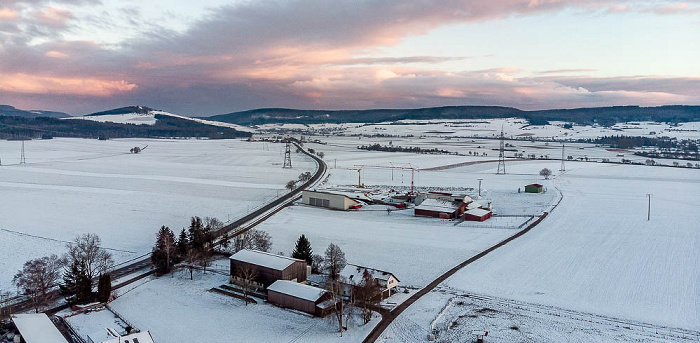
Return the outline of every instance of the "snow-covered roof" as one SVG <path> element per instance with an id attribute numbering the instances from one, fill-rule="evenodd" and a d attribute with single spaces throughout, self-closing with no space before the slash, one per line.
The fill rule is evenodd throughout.
<path id="1" fill-rule="evenodd" d="M 12 320 L 22 336 L 27 343 L 67 343 L 67 341 L 51 321 L 47 315 L 43 313 L 37 314 L 20 314 L 12 315 Z"/>
<path id="2" fill-rule="evenodd" d="M 335 195 L 343 196 L 348 198 L 352 200 L 357 200 L 370 201 L 370 198 L 364 194 L 359 192 L 341 190 L 333 189 L 314 189 L 309 191 L 303 191 L 310 193 L 317 193 Z"/>
<path id="3" fill-rule="evenodd" d="M 421 204 L 415 207 L 415 209 L 424 210 L 434 211 L 439 212 L 445 212 L 452 213 L 459 207 L 452 202 L 435 199 L 431 199 L 429 198 L 424 200 Z"/>
<path id="4" fill-rule="evenodd" d="M 398 281 L 400 281 L 393 274 L 389 272 L 371 268 L 351 264 L 347 264 L 345 268 L 340 272 L 340 276 L 344 277 L 348 282 L 353 283 L 358 283 L 362 280 L 363 276 L 365 270 L 367 270 L 374 279 L 386 281 L 392 276 Z"/>
<path id="5" fill-rule="evenodd" d="M 243 249 L 230 257 L 230 259 L 244 262 L 269 268 L 277 270 L 283 270 L 296 262 L 302 262 L 306 263 L 306 261 L 284 256 L 269 253 L 260 251 Z"/>
<path id="6" fill-rule="evenodd" d="M 465 214 L 474 215 L 472 216 L 482 217 L 486 215 L 491 212 L 491 211 L 479 208 L 473 208 L 475 209 L 471 209 L 465 212 Z"/>
<path id="7" fill-rule="evenodd" d="M 272 291 L 298 298 L 310 301 L 315 302 L 321 298 L 327 291 L 323 289 L 287 280 L 278 280 L 267 288 L 268 291 Z"/>
<path id="8" fill-rule="evenodd" d="M 467 209 L 474 209 L 482 207 L 480 206 L 482 205 L 476 202 L 473 201 L 467 204 Z"/>
<path id="9" fill-rule="evenodd" d="M 99 343 L 123 343 L 132 342 L 137 343 L 135 342 L 142 343 L 154 343 L 153 339 L 149 331 L 134 333 L 105 341 Z"/>

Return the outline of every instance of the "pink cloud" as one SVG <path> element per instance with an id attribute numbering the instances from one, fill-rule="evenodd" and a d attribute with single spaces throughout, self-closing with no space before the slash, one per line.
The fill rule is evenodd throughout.
<path id="1" fill-rule="evenodd" d="M 16 74 L 0 74 L 0 90 L 8 92 L 18 93 L 39 94 L 62 94 L 88 96 L 106 97 L 117 93 L 130 91 L 136 89 L 137 85 L 123 80 L 117 81 L 102 80 L 93 78 L 74 78 L 42 76 L 20 73 Z"/>
<path id="2" fill-rule="evenodd" d="M 57 28 L 62 28 L 66 26 L 70 20 L 75 19 L 75 18 L 71 11 L 66 9 L 51 7 L 47 7 L 42 9 L 34 11 L 32 14 L 32 18 L 39 24 L 45 26 Z"/>

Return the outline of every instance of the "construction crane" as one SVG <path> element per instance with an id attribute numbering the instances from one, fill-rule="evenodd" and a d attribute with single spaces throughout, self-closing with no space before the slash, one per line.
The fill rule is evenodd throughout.
<path id="1" fill-rule="evenodd" d="M 353 168 L 337 167 L 339 168 L 334 168 L 336 169 L 353 170 L 358 172 L 358 183 L 357 187 L 360 188 L 364 188 L 364 186 L 361 181 L 361 172 L 362 168 Z"/>
<path id="2" fill-rule="evenodd" d="M 410 194 L 413 195 L 415 194 L 414 179 L 415 170 L 416 171 L 420 170 L 409 163 L 408 162 L 408 166 L 395 166 L 390 162 L 391 166 L 371 165 L 355 165 L 356 167 L 367 168 L 392 169 L 392 177 L 393 175 L 393 169 L 411 170 L 411 190 Z"/>

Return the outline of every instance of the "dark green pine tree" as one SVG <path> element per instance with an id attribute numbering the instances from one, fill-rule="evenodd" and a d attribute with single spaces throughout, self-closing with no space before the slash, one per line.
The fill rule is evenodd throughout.
<path id="1" fill-rule="evenodd" d="M 65 270 L 63 277 L 63 283 L 59 285 L 60 291 L 63 296 L 66 300 L 71 305 L 76 303 L 77 285 L 77 280 L 79 273 L 79 268 L 77 264 L 73 263 L 70 269 Z"/>
<path id="2" fill-rule="evenodd" d="M 63 278 L 63 284 L 59 285 L 61 293 L 69 304 L 83 304 L 92 301 L 93 298 L 92 293 L 92 281 L 87 274 L 85 267 L 74 263 L 69 270 L 65 270 Z"/>
<path id="3" fill-rule="evenodd" d="M 305 260 L 310 264 L 312 262 L 312 258 L 313 252 L 309 241 L 303 233 L 297 241 L 294 251 L 292 253 L 292 257 L 295 258 Z"/>
<path id="4" fill-rule="evenodd" d="M 99 278 L 98 285 L 97 300 L 100 302 L 108 302 L 111 294 L 112 287 L 111 282 L 111 278 L 110 274 L 101 274 Z"/>
<path id="5" fill-rule="evenodd" d="M 177 253 L 179 256 L 179 260 L 183 260 L 187 254 L 188 243 L 186 230 L 183 228 L 179 236 L 177 243 Z"/>

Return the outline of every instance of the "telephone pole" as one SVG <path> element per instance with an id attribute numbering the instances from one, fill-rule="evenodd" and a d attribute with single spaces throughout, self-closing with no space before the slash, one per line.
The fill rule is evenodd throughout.
<path id="1" fill-rule="evenodd" d="M 20 164 L 26 164 L 25 147 L 24 140 L 22 140 L 21 153 Z"/>
<path id="2" fill-rule="evenodd" d="M 647 219 L 649 222 L 650 218 L 650 202 L 652 194 L 646 194 L 648 198 L 648 212 Z"/>
<path id="3" fill-rule="evenodd" d="M 478 179 L 479 183 L 478 192 L 478 196 L 481 197 L 481 188 L 482 180 L 484 179 L 480 178 Z"/>

